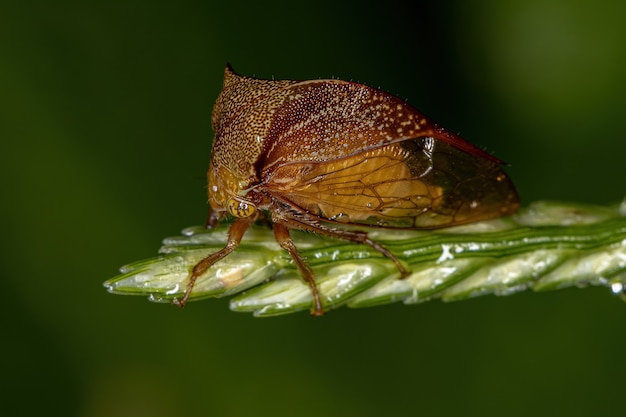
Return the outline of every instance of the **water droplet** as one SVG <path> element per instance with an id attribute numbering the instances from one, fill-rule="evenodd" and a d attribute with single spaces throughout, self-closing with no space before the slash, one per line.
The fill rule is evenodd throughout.
<path id="1" fill-rule="evenodd" d="M 148 299 L 148 300 L 152 302 L 163 303 L 164 301 L 163 297 L 153 294 L 149 294 Z"/>
<path id="2" fill-rule="evenodd" d="M 188 227 L 182 230 L 182 234 L 187 237 L 193 236 L 195 233 L 195 227 Z"/>
<path id="3" fill-rule="evenodd" d="M 621 282 L 613 282 L 610 286 L 612 293 L 618 296 L 622 301 L 626 302 L 626 284 L 625 284 Z"/>
<path id="4" fill-rule="evenodd" d="M 622 292 L 624 291 L 624 286 L 621 282 L 617 282 L 612 284 L 611 285 L 611 290 L 614 294 L 618 295 Z"/>

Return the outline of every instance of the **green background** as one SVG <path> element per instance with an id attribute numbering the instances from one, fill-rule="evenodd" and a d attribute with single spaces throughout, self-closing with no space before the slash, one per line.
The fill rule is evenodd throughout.
<path id="1" fill-rule="evenodd" d="M 175 2 L 139 0 L 120 2 L 4 2 L 0 9 L 0 113 L 2 200 L 0 215 L 2 230 L 2 384 L 0 392 L 1 415 L 125 416 L 358 415 L 601 415 L 622 407 L 626 369 L 626 305 L 603 288 L 483 298 L 448 304 L 433 302 L 416 306 L 395 305 L 359 310 L 341 309 L 319 319 L 300 314 L 264 320 L 228 311 L 228 299 L 192 303 L 185 310 L 149 303 L 143 298 L 109 295 L 100 285 L 124 264 L 155 255 L 162 238 L 204 221 L 206 211 L 205 176 L 210 150 L 210 109 L 220 89 L 225 62 L 247 76 L 301 79 L 334 77 L 366 83 L 400 96 L 438 122 L 506 160 L 525 203 L 542 198 L 605 204 L 619 202 L 624 196 L 626 95 L 625 2 L 551 0 L 412 2 L 389 0 L 382 2 L 187 1 Z"/>

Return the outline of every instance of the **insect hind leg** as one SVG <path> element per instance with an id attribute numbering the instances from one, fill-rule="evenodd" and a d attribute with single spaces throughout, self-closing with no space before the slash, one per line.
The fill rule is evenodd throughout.
<path id="1" fill-rule="evenodd" d="M 392 261 L 396 266 L 400 274 L 401 279 L 408 277 L 411 272 L 407 267 L 406 264 L 399 259 L 383 245 L 369 238 L 368 233 L 363 231 L 338 229 L 328 226 L 316 220 L 288 218 L 284 220 L 293 228 L 308 231 L 314 233 L 320 234 L 335 238 L 342 239 L 358 243 L 366 244 Z"/>
<path id="2" fill-rule="evenodd" d="M 379 243 L 375 241 L 371 240 L 366 232 L 359 231 L 355 231 L 355 240 L 350 237 L 345 237 L 345 239 L 360 243 L 366 244 L 385 256 L 391 260 L 396 266 L 400 273 L 401 279 L 405 278 L 410 275 L 411 271 L 405 267 L 405 265 L 390 251 L 386 247 Z M 331 236 L 344 238 L 333 233 Z M 339 230 L 336 232 L 344 232 Z"/>

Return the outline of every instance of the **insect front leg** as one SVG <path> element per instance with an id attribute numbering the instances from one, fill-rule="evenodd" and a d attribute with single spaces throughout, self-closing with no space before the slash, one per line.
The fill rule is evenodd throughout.
<path id="1" fill-rule="evenodd" d="M 219 223 L 221 216 L 220 212 L 219 212 L 215 210 L 209 205 L 209 207 L 206 221 L 205 226 L 207 229 L 211 229 L 217 227 Z"/>
<path id="2" fill-rule="evenodd" d="M 305 261 L 299 252 L 290 236 L 288 224 L 277 222 L 274 225 L 274 231 L 275 237 L 280 246 L 288 252 L 294 261 L 298 269 L 309 286 L 310 287 L 314 302 L 313 306 L 311 310 L 311 315 L 320 316 L 324 314 L 324 310 L 321 301 L 320 295 L 315 280 L 315 276 L 311 268 Z"/>
<path id="3" fill-rule="evenodd" d="M 173 303 L 181 307 L 185 306 L 189 298 L 197 280 L 201 276 L 214 264 L 235 250 L 239 245 L 245 233 L 254 220 L 254 216 L 251 217 L 239 218 L 229 227 L 229 235 L 227 243 L 225 247 L 217 252 L 211 254 L 200 261 L 193 267 L 185 293 L 181 299 L 174 299 Z"/>

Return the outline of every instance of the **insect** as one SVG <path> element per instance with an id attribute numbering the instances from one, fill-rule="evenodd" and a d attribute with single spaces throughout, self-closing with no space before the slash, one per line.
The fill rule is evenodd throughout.
<path id="1" fill-rule="evenodd" d="M 198 262 L 191 272 L 184 297 L 173 302 L 184 307 L 196 281 L 214 264 L 235 250 L 251 224 L 264 216 L 272 223 L 275 239 L 289 254 L 311 290 L 313 300 L 311 314 L 322 316 L 324 309 L 313 271 L 299 252 L 290 235 L 290 230 L 297 229 L 368 245 L 394 262 L 403 278 L 411 273 L 397 257 L 382 245 L 370 239 L 366 231 L 356 230 L 352 226 L 419 229 L 443 228 L 512 214 L 519 208 L 519 199 L 513 184 L 501 168 L 502 161 L 434 123 L 403 101 L 383 91 L 357 83 L 331 79 L 303 81 L 257 79 L 238 75 L 227 65 L 222 90 L 212 111 L 212 125 L 215 136 L 208 175 L 208 197 L 210 206 L 207 227 L 213 227 L 226 217 L 234 217 L 225 247 Z"/>

